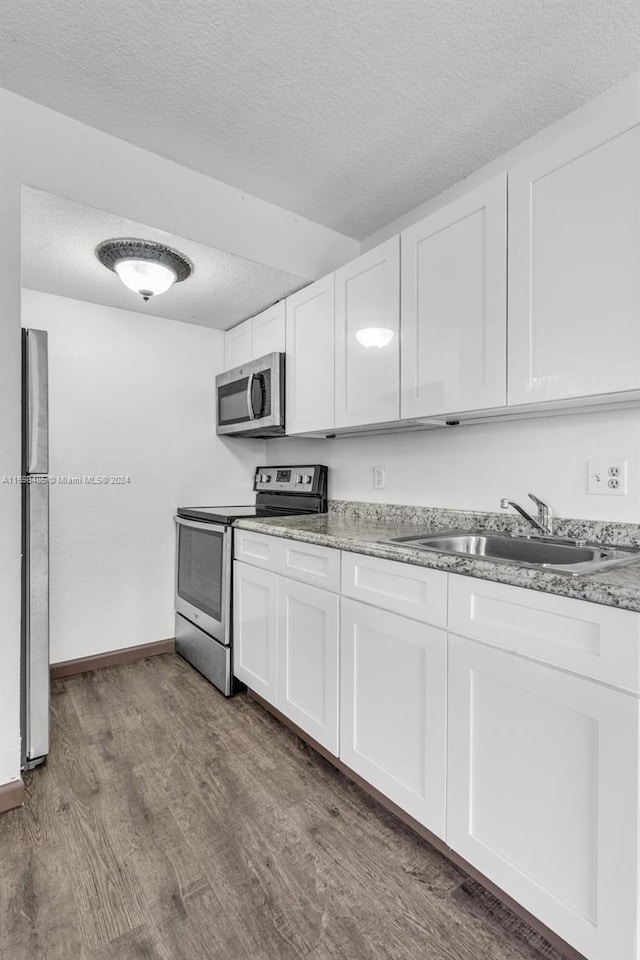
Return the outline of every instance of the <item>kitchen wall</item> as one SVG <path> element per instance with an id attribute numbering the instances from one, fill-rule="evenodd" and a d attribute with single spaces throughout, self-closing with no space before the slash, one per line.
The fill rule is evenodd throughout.
<path id="1" fill-rule="evenodd" d="M 21 495 L 19 486 L 0 483 L 0 785 L 18 779 L 20 766 L 20 618 L 21 574 Z M 21 377 L 20 348 L 20 215 L 21 187 L 19 181 L 0 176 L 0 478 L 20 474 L 21 452 L 20 403 Z"/>
<path id="2" fill-rule="evenodd" d="M 272 440 L 267 442 L 267 461 L 277 463 L 325 463 L 330 466 L 330 498 L 498 511 L 500 498 L 506 496 L 525 503 L 531 491 L 550 504 L 558 516 L 640 523 L 640 414 L 637 408 L 565 415 L 539 419 L 468 426 L 383 436 L 328 440 Z M 629 460 L 628 496 L 596 496 L 587 494 L 587 460 L 608 458 Z M 386 467 L 386 490 L 373 490 L 373 465 Z"/>
<path id="3" fill-rule="evenodd" d="M 0 174 L 0 475 L 19 475 L 20 468 L 20 193 L 23 184 L 110 212 L 302 276 L 316 277 L 358 255 L 359 243 L 332 230 L 81 123 L 0 88 L 0 110 L 2 114 L 2 167 Z M 20 490 L 3 488 L 0 497 L 0 755 L 0 784 L 18 779 L 20 772 L 19 686 L 20 670 Z"/>
<path id="4" fill-rule="evenodd" d="M 177 504 L 252 502 L 252 470 L 264 453 L 263 441 L 221 441 L 215 436 L 214 377 L 223 367 L 223 336 L 221 331 L 23 289 L 21 323 L 49 332 L 50 468 L 51 477 L 122 476 L 131 478 L 124 484 L 58 483 L 50 485 L 51 553 L 51 662 L 55 662 L 173 637 L 174 545 L 173 517 Z"/>

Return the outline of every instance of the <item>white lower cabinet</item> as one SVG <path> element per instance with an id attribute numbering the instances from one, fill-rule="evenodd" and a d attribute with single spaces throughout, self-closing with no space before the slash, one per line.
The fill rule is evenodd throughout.
<path id="1" fill-rule="evenodd" d="M 442 838 L 445 833 L 446 703 L 446 633 L 442 630 L 355 601 L 343 599 L 341 618 L 340 756 L 343 762 L 426 827 Z"/>
<path id="2" fill-rule="evenodd" d="M 237 539 L 236 548 L 259 563 L 272 562 L 277 572 L 235 561 L 235 674 L 377 790 L 442 839 L 465 860 L 590 960 L 640 960 L 640 708 L 636 646 L 640 636 L 640 619 L 632 613 L 448 574 L 448 611 L 445 573 L 344 553 L 342 560 L 342 596 L 325 586 L 340 584 L 340 559 L 313 554 L 291 565 L 295 579 L 285 575 L 284 551 L 265 537 L 263 545 Z M 398 612 L 410 607 L 415 620 Z"/>
<path id="3" fill-rule="evenodd" d="M 339 644 L 339 597 L 334 593 L 278 575 L 247 563 L 234 561 L 234 675 L 251 689 L 278 709 L 334 755 L 338 756 Z"/>
<path id="4" fill-rule="evenodd" d="M 339 622 L 339 599 L 337 595 L 318 588 L 279 576 L 278 581 L 278 709 L 334 755 L 338 756 Z"/>
<path id="5" fill-rule="evenodd" d="M 638 960 L 638 865 L 639 699 L 602 685 L 466 639 L 450 636 L 448 667 L 448 731 L 447 844 L 590 960 Z"/>
<path id="6" fill-rule="evenodd" d="M 277 684 L 278 680 L 277 663 L 277 602 L 278 578 L 275 574 L 239 561 L 234 561 L 234 620 L 233 669 L 234 675 L 251 689 L 271 703 L 277 706 Z"/>

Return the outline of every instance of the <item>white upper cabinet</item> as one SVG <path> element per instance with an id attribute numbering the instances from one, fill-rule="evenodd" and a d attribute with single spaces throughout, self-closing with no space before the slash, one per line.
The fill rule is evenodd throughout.
<path id="1" fill-rule="evenodd" d="M 335 427 L 342 427 L 379 423 L 399 419 L 399 315 L 400 297 L 399 280 L 400 258 L 399 236 L 396 236 L 336 271 L 335 278 Z"/>
<path id="2" fill-rule="evenodd" d="M 507 198 L 506 175 L 503 174 L 430 215 L 401 234 L 402 271 L 401 276 L 402 383 L 401 414 L 403 419 L 502 406 L 506 403 L 506 262 Z"/>
<path id="3" fill-rule="evenodd" d="M 252 323 L 251 318 L 225 332 L 224 348 L 225 352 L 225 369 L 229 370 L 249 362 L 253 359 L 253 346 Z"/>
<path id="4" fill-rule="evenodd" d="M 331 431 L 334 427 L 334 274 L 330 274 L 286 299 L 286 422 L 288 434 Z"/>
<path id="5" fill-rule="evenodd" d="M 225 332 L 225 369 L 229 370 L 273 352 L 285 352 L 285 303 L 283 299 L 254 317 Z"/>
<path id="6" fill-rule="evenodd" d="M 559 141 L 509 173 L 509 404 L 520 404 L 625 391 L 640 388 L 640 127 L 637 118 L 614 117 Z"/>
<path id="7" fill-rule="evenodd" d="M 285 301 L 281 300 L 266 310 L 252 318 L 253 358 L 257 359 L 267 354 L 275 352 L 284 352 L 286 348 L 285 323 Z"/>

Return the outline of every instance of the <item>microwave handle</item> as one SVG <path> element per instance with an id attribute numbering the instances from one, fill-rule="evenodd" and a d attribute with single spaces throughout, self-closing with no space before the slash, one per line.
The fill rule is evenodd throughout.
<path id="1" fill-rule="evenodd" d="M 255 374 L 251 373 L 248 378 L 247 389 L 247 408 L 250 421 L 255 419 L 255 412 L 253 406 L 252 395 L 252 391 Z"/>

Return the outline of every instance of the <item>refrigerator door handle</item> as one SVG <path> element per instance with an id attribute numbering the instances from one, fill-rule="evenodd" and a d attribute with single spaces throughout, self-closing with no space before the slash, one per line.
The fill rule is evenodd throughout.
<path id="1" fill-rule="evenodd" d="M 26 393 L 27 415 L 26 420 L 27 434 L 25 472 L 29 474 L 48 474 L 48 356 L 47 331 L 30 329 L 25 331 L 26 351 Z"/>

